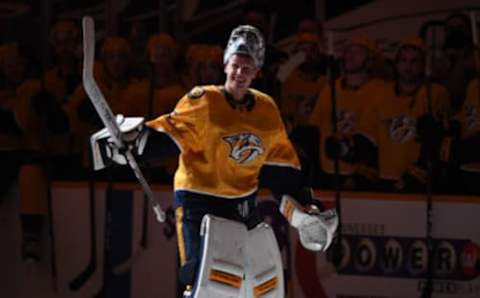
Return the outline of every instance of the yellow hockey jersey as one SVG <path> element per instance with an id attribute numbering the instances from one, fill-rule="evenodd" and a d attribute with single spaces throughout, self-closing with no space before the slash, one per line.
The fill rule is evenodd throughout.
<path id="1" fill-rule="evenodd" d="M 39 137 L 36 131 L 31 128 L 38 128 L 36 118 L 27 97 L 18 95 L 18 88 L 9 90 L 5 89 L 0 89 L 0 111 L 2 118 L 2 127 L 0 127 L 0 149 L 5 150 L 29 149 L 40 150 L 42 145 L 37 142 L 38 137 Z M 8 118 L 8 125 L 12 132 L 7 131 L 7 116 Z"/>
<path id="2" fill-rule="evenodd" d="M 467 90 L 467 95 L 461 111 L 459 114 L 459 117 L 462 124 L 462 138 L 468 138 L 480 134 L 480 80 L 474 78 L 469 84 Z M 473 163 L 468 163 L 461 165 L 461 168 L 466 171 L 471 171 L 480 172 L 480 164 L 477 162 Z"/>
<path id="3" fill-rule="evenodd" d="M 398 95 L 395 91 L 395 86 L 392 81 L 391 83 L 386 84 L 381 97 L 377 101 L 365 115 L 362 124 L 361 131 L 377 144 L 378 148 L 378 152 L 379 174 L 382 179 L 397 180 L 407 171 L 408 167 L 412 165 L 418 160 L 420 151 L 420 144 L 415 140 L 416 136 L 416 122 L 419 117 L 428 112 L 427 88 L 423 85 L 413 96 L 406 96 Z M 450 102 L 447 90 L 439 84 L 431 84 L 432 104 L 432 112 L 436 118 L 446 125 L 450 114 Z"/>
<path id="4" fill-rule="evenodd" d="M 326 84 L 326 77 L 322 76 L 314 78 L 304 73 L 297 69 L 293 71 L 282 86 L 282 93 L 281 108 L 282 114 L 286 116 L 293 126 L 304 125 L 308 123 L 310 115 L 320 92 Z"/>
<path id="5" fill-rule="evenodd" d="M 339 136 L 348 138 L 359 132 L 361 125 L 360 121 L 363 119 L 362 115 L 368 110 L 377 99 L 384 87 L 384 81 L 376 79 L 369 80 L 358 89 L 354 90 L 345 88 L 342 83 L 342 79 L 337 79 L 336 84 L 337 125 L 337 131 Z M 310 118 L 310 123 L 318 128 L 321 135 L 320 150 L 320 160 L 323 171 L 329 174 L 334 174 L 334 168 L 333 161 L 327 158 L 324 146 L 327 138 L 332 135 L 331 104 L 331 88 L 329 87 L 323 89 L 319 96 L 315 107 Z M 339 161 L 339 173 L 343 175 L 349 175 L 355 173 L 355 165 Z"/>
<path id="6" fill-rule="evenodd" d="M 3 111 L 2 116 L 6 116 L 5 112 L 11 114 L 11 118 L 15 121 L 15 125 L 18 130 L 15 134 L 2 131 L 7 127 L 0 128 L 0 149 L 7 151 L 12 151 L 25 149 L 42 152 L 48 150 L 49 135 L 43 123 L 33 109 L 31 100 L 32 96 L 41 91 L 41 83 L 37 80 L 28 80 L 23 83 L 15 90 L 0 90 L 0 111 Z M 19 212 L 22 214 L 45 214 L 47 209 L 47 196 L 48 185 L 45 174 L 41 165 L 35 164 L 20 165 L 16 180 L 19 200 Z"/>
<path id="7" fill-rule="evenodd" d="M 46 149 L 46 145 L 48 145 L 48 132 L 45 127 L 44 123 L 33 109 L 32 101 L 32 97 L 41 90 L 41 83 L 37 80 L 27 80 L 14 90 L 0 90 L 0 105 L 4 110 L 11 111 L 18 126 L 22 133 L 21 136 L 11 136 L 0 134 L 0 142 L 3 148 L 3 144 L 10 144 L 7 149 L 10 145 L 12 149 L 17 147 L 23 149 L 29 149 L 41 151 Z"/>
<path id="8" fill-rule="evenodd" d="M 161 116 L 147 123 L 149 127 L 168 134 L 176 143 L 180 149 L 179 166 L 175 174 L 174 185 L 176 191 L 183 190 L 226 198 L 235 198 L 247 196 L 255 192 L 258 187 L 258 178 L 262 165 L 271 165 L 301 168 L 295 151 L 289 140 L 282 122 L 279 111 L 272 98 L 261 92 L 253 89 L 249 90 L 254 98 L 252 109 L 233 105 L 218 86 L 196 87 L 180 100 L 172 113 Z"/>
<path id="9" fill-rule="evenodd" d="M 462 124 L 462 137 L 467 137 L 480 132 L 480 80 L 474 78 L 469 84 L 467 90 L 467 95 L 460 114 L 460 120 Z"/>

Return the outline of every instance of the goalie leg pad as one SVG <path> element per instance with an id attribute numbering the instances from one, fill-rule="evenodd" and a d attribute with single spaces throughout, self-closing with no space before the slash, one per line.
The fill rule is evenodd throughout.
<path id="1" fill-rule="evenodd" d="M 245 297 L 280 298 L 284 297 L 284 282 L 282 260 L 277 242 L 272 228 L 267 223 L 260 223 L 253 229 L 248 232 L 246 247 L 246 271 L 244 289 Z"/>
<path id="2" fill-rule="evenodd" d="M 202 259 L 197 277 L 191 297 L 198 298 L 219 297 L 217 298 L 238 297 L 244 297 L 241 292 L 244 285 L 244 278 L 245 270 L 244 266 L 245 256 L 245 245 L 248 234 L 246 226 L 241 223 L 223 218 L 210 215 L 205 215 L 202 221 L 201 231 L 202 241 Z"/>

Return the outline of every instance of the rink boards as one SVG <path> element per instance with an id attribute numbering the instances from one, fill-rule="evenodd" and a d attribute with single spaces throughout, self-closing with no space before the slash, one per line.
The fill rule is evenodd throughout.
<path id="1" fill-rule="evenodd" d="M 363 193 L 343 193 L 341 201 L 342 211 L 342 233 L 341 242 L 342 252 L 337 271 L 332 264 L 330 256 L 304 250 L 299 243 L 296 232 L 286 226 L 268 192 L 261 191 L 259 205 L 267 216 L 266 220 L 274 226 L 284 259 L 289 297 L 307 298 L 337 297 L 420 297 L 427 276 L 428 252 L 426 238 L 426 195 L 411 195 L 407 196 Z M 110 205 L 110 213 L 106 220 L 106 185 L 98 183 L 96 193 L 97 269 L 90 280 L 77 292 L 71 292 L 67 283 L 86 267 L 90 259 L 89 247 L 90 241 L 88 193 L 87 183 L 74 183 L 55 183 L 52 191 L 57 263 L 57 291 L 48 295 L 38 295 L 38 297 L 91 297 L 103 289 L 108 297 L 176 297 L 176 272 L 177 262 L 175 228 L 172 211 L 167 224 L 156 224 L 150 212 L 148 220 L 148 238 L 146 251 L 141 246 L 143 211 L 143 195 L 136 184 L 117 184 Z M 480 297 L 479 267 L 480 263 L 480 198 L 470 197 L 434 196 L 432 213 L 433 235 L 432 248 L 436 266 L 433 268 L 435 297 Z M 164 209 L 172 209 L 173 196 L 170 187 L 154 186 L 154 192 Z M 15 286 L 26 287 L 30 281 L 19 281 L 3 285 L 16 297 L 24 297 Z M 121 272 L 113 272 L 112 268 L 128 259 L 132 255 L 136 256 L 135 262 Z M 333 193 L 318 192 L 317 196 L 327 204 L 333 204 Z M 105 223 L 111 225 L 105 246 Z"/>

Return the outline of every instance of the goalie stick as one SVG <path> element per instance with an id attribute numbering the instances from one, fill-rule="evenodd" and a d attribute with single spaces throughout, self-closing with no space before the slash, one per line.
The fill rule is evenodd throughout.
<path id="1" fill-rule="evenodd" d="M 334 164 L 334 181 L 335 203 L 335 207 L 338 217 L 338 221 L 337 236 L 334 240 L 333 251 L 331 251 L 330 256 L 335 267 L 339 270 L 342 257 L 342 217 L 341 198 L 342 186 L 340 182 L 339 171 L 340 164 L 339 157 L 335 155 Z M 329 32 L 327 36 L 328 42 L 328 56 L 327 73 L 330 90 L 330 100 L 331 108 L 330 112 L 331 116 L 331 132 L 334 137 L 336 137 L 338 132 L 337 106 L 336 79 L 335 62 L 334 39 L 333 32 Z"/>
<path id="2" fill-rule="evenodd" d="M 159 203 L 154 198 L 153 193 L 135 159 L 130 149 L 126 147 L 123 141 L 121 132 L 119 128 L 114 115 L 94 79 L 93 73 L 95 49 L 95 35 L 94 20 L 87 16 L 82 18 L 84 56 L 83 75 L 83 85 L 86 92 L 106 128 L 107 128 L 116 146 L 121 149 L 125 149 L 125 156 L 137 179 L 140 183 L 156 215 L 157 222 L 165 222 L 165 213 L 161 208 Z"/>
<path id="3" fill-rule="evenodd" d="M 114 267 L 112 272 L 118 275 L 131 269 L 131 268 L 136 261 L 148 248 L 148 235 L 149 231 L 148 224 L 148 200 L 146 196 L 144 196 L 143 208 L 142 227 L 142 232 L 141 237 L 140 246 L 132 255 L 132 256 Z M 155 71 L 152 64 L 150 62 L 150 79 L 148 95 L 148 107 L 146 117 L 146 119 L 151 119 L 153 111 L 153 105 L 155 94 Z M 149 176 L 149 172 L 147 169 L 146 175 Z"/>

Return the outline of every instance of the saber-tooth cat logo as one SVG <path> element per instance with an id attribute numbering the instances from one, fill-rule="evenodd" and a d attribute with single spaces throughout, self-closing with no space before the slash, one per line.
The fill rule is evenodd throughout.
<path id="1" fill-rule="evenodd" d="M 227 142 L 230 146 L 230 152 L 229 157 L 235 160 L 238 164 L 243 164 L 253 160 L 259 155 L 263 154 L 264 150 L 261 139 L 257 136 L 251 133 L 244 132 L 229 136 L 223 137 L 223 140 Z"/>

